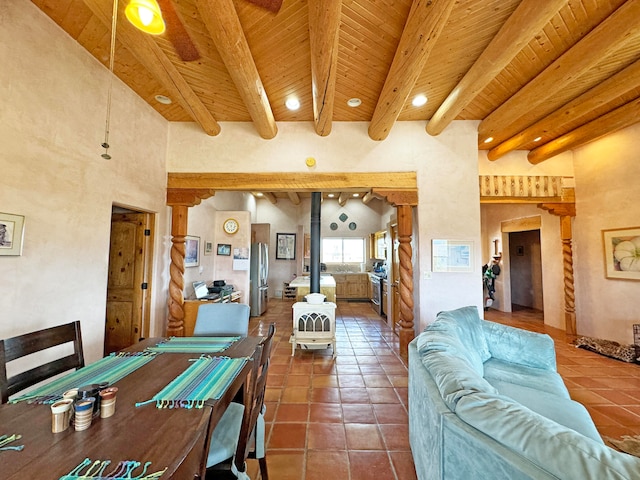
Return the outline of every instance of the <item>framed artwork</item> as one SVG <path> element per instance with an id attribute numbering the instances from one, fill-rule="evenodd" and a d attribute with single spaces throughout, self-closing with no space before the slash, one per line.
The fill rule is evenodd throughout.
<path id="1" fill-rule="evenodd" d="M 192 236 L 185 236 L 185 267 L 194 267 L 199 265 L 199 255 L 200 237 Z"/>
<path id="2" fill-rule="evenodd" d="M 205 241 L 204 246 L 204 255 L 211 255 L 212 253 L 213 247 L 213 243 L 209 241 Z"/>
<path id="3" fill-rule="evenodd" d="M 231 245 L 229 244 L 218 244 L 217 247 L 217 255 L 219 255 L 230 256 L 231 252 Z"/>
<path id="4" fill-rule="evenodd" d="M 19 256 L 22 254 L 22 250 L 24 231 L 24 224 L 25 218 L 24 216 L 5 213 L 0 213 L 0 255 L 9 256 Z"/>
<path id="5" fill-rule="evenodd" d="M 465 241 L 432 239 L 432 272 L 473 272 L 473 241 Z"/>
<path id="6" fill-rule="evenodd" d="M 640 280 L 640 227 L 632 227 L 634 228 L 615 229 L 602 231 L 604 248 L 605 262 L 605 274 L 606 278 L 617 279 Z"/>
<path id="7" fill-rule="evenodd" d="M 295 260 L 296 240 L 296 234 L 290 233 L 277 233 L 276 260 Z"/>

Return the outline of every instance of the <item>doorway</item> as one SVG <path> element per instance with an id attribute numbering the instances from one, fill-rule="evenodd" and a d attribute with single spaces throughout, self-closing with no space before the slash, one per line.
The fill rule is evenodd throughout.
<path id="1" fill-rule="evenodd" d="M 540 230 L 532 230 L 509 233 L 510 284 L 511 288 L 511 301 L 512 311 L 529 309 L 544 311 L 543 298 L 542 268 L 541 253 Z"/>
<path id="2" fill-rule="evenodd" d="M 137 211 L 113 205 L 112 209 L 105 326 L 104 355 L 133 345 L 149 334 L 150 322 L 150 291 L 152 274 L 151 270 L 153 254 L 153 236 L 155 215 L 147 212 Z"/>

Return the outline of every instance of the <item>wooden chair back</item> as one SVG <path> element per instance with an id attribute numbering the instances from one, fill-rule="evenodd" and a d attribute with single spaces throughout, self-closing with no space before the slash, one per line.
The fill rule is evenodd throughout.
<path id="1" fill-rule="evenodd" d="M 29 387 L 54 376 L 67 371 L 84 367 L 84 359 L 81 334 L 80 321 L 75 321 L 70 323 L 41 330 L 6 339 L 0 341 L 0 403 L 6 403 L 11 396 Z M 59 345 L 73 342 L 73 353 L 53 360 L 23 372 L 7 378 L 7 363 L 28 355 Z"/>

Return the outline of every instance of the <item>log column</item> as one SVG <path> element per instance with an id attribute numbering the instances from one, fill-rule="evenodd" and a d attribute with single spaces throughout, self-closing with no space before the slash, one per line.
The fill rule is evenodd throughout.
<path id="1" fill-rule="evenodd" d="M 395 206 L 397 210 L 399 250 L 399 327 L 400 355 L 406 362 L 408 358 L 408 345 L 415 337 L 414 314 L 413 284 L 412 251 L 411 243 L 412 237 L 412 207 L 417 205 L 418 198 L 416 189 L 398 190 L 379 188 L 374 188 L 371 192 L 377 196 L 385 198 L 388 202 Z"/>
<path id="2" fill-rule="evenodd" d="M 171 239 L 172 243 L 170 254 L 171 261 L 170 266 L 170 271 L 168 307 L 168 320 L 166 332 L 166 336 L 184 336 L 184 299 L 183 294 L 184 288 L 185 238 L 187 234 L 188 220 L 188 208 L 199 204 L 201 200 L 214 195 L 214 191 L 206 189 L 181 190 L 173 189 L 167 189 L 167 205 L 172 207 Z"/>
<path id="3" fill-rule="evenodd" d="M 575 204 L 552 203 L 554 204 L 540 204 L 539 207 L 555 215 L 560 217 L 560 228 L 562 244 L 563 265 L 564 287 L 564 304 L 565 330 L 568 335 L 576 335 L 575 293 L 574 282 L 572 254 L 572 230 L 571 225 L 572 219 L 575 215 Z"/>

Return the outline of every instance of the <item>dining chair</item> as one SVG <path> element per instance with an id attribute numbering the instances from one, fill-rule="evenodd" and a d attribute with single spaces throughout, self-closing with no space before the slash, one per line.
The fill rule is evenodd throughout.
<path id="1" fill-rule="evenodd" d="M 250 314 L 250 309 L 249 305 L 240 303 L 204 303 L 199 305 L 193 335 L 196 336 L 212 336 L 239 335 L 245 337 L 248 335 L 248 329 Z"/>
<path id="2" fill-rule="evenodd" d="M 206 479 L 214 479 L 227 478 L 230 470 L 237 479 L 249 480 L 246 470 L 246 458 L 253 458 L 258 459 L 262 480 L 268 480 L 268 473 L 266 459 L 265 434 L 265 408 L 264 401 L 267 378 L 269 367 L 272 342 L 275 334 L 275 323 L 270 323 L 267 334 L 257 347 L 254 359 L 254 367 L 250 375 L 249 386 L 245 403 L 250 406 L 247 410 L 243 404 L 232 402 L 227 409 L 213 431 L 208 449 L 207 468 Z"/>
<path id="3" fill-rule="evenodd" d="M 70 323 L 44 329 L 6 339 L 0 340 L 0 403 L 6 403 L 10 396 L 38 383 L 66 371 L 84 367 L 84 359 L 81 334 L 80 321 L 75 321 Z M 71 342 L 73 346 L 73 353 L 46 362 L 29 370 L 7 377 L 7 364 L 17 359 L 49 348 Z"/>

